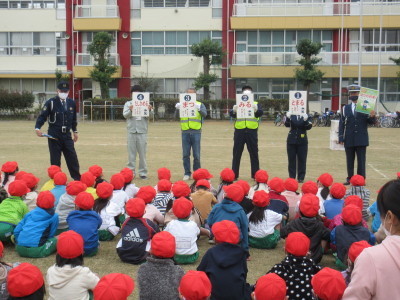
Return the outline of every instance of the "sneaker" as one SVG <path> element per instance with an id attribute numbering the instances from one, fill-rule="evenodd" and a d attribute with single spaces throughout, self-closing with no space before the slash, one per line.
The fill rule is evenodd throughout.
<path id="1" fill-rule="evenodd" d="M 299 181 L 298 179 L 298 183 L 304 183 L 304 180 L 300 179 Z"/>
<path id="2" fill-rule="evenodd" d="M 210 237 L 208 243 L 211 244 L 215 244 L 215 239 L 214 241 L 213 237 Z"/>
<path id="3" fill-rule="evenodd" d="M 143 175 L 142 175 L 139 177 L 143 180 L 147 180 L 149 178 L 147 176 Z"/>
<path id="4" fill-rule="evenodd" d="M 184 181 L 190 180 L 190 176 L 188 175 L 184 175 L 183 178 Z"/>
<path id="5" fill-rule="evenodd" d="M 344 185 L 347 186 L 345 185 L 350 185 L 350 182 L 346 180 L 347 181 L 342 184 Z"/>

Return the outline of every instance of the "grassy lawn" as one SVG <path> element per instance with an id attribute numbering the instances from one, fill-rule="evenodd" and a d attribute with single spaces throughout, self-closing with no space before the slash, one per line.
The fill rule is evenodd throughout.
<path id="1" fill-rule="evenodd" d="M 80 136 L 76 146 L 82 172 L 86 171 L 93 163 L 103 167 L 106 179 L 123 168 L 127 163 L 126 131 L 125 122 L 81 122 L 79 126 Z M 31 172 L 41 179 L 40 186 L 47 180 L 46 170 L 49 165 L 49 156 L 46 139 L 37 137 L 34 132 L 34 122 L 22 121 L 0 121 L 1 142 L 0 147 L 0 164 L 10 160 L 18 161 L 20 170 Z M 183 173 L 180 128 L 179 122 L 159 122 L 150 124 L 149 130 L 147 159 L 149 170 L 149 180 L 143 181 L 139 179 L 135 180 L 136 185 L 155 185 L 157 181 L 157 168 L 166 167 L 172 171 L 172 181 L 182 180 Z M 367 149 L 367 186 L 371 191 L 373 201 L 376 197 L 376 191 L 387 181 L 393 178 L 400 169 L 400 142 L 398 129 L 369 128 L 371 146 Z M 231 167 L 233 140 L 233 124 L 226 121 L 208 121 L 203 125 L 201 159 L 203 168 L 207 168 L 214 176 L 212 183 L 216 187 L 219 182 L 219 172 L 226 167 Z M 315 180 L 321 173 L 328 172 L 332 174 L 336 182 L 343 182 L 346 177 L 345 151 L 329 151 L 329 128 L 316 127 L 309 132 L 309 148 L 306 180 Z M 270 178 L 277 176 L 287 178 L 286 140 L 288 129 L 283 127 L 275 127 L 272 122 L 262 122 L 259 131 L 259 151 L 261 168 L 268 171 Z M 102 242 L 99 254 L 95 257 L 85 259 L 85 265 L 101 276 L 113 272 L 122 272 L 136 278 L 137 266 L 121 263 L 114 249 L 118 239 L 109 242 Z M 275 250 L 264 250 L 250 249 L 251 260 L 248 264 L 248 282 L 252 284 L 261 276 L 284 257 L 282 240 Z M 30 262 L 40 267 L 44 274 L 55 261 L 55 255 L 42 259 L 31 259 L 21 258 L 13 251 L 13 247 L 8 246 L 5 251 L 5 262 Z M 246 148 L 243 154 L 240 177 L 253 183 L 250 177 L 250 164 Z M 205 253 L 209 247 L 206 238 L 201 238 L 198 242 L 201 254 Z M 323 266 L 333 266 L 332 256 L 325 256 L 322 262 Z M 138 299 L 137 287 L 130 299 Z M 195 269 L 196 265 L 183 266 L 185 270 Z M 63 170 L 69 175 L 63 160 Z"/>

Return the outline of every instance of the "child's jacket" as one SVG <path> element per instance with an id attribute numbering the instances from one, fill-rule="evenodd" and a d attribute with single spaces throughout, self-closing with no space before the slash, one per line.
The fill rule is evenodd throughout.
<path id="1" fill-rule="evenodd" d="M 11 223 L 9 224 L 17 225 L 22 219 L 29 211 L 26 204 L 25 203 L 22 199 L 21 197 L 15 196 L 10 196 L 10 197 L 3 200 L 0 205 L 0 222 Z"/>

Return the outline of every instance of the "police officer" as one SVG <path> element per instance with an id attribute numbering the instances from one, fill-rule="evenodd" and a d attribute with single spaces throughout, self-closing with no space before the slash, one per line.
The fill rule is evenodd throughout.
<path id="1" fill-rule="evenodd" d="M 339 123 L 339 131 L 338 136 L 340 144 L 344 144 L 346 156 L 347 170 L 348 177 L 346 179 L 345 185 L 350 185 L 350 179 L 354 174 L 354 165 L 355 157 L 357 154 L 357 174 L 366 177 L 366 170 L 365 166 L 366 162 L 366 148 L 369 144 L 368 129 L 368 124 L 374 124 L 376 120 L 375 117 L 375 111 L 371 111 L 369 115 L 367 114 L 356 112 L 356 107 L 360 91 L 360 86 L 353 84 L 348 87 L 349 99 L 353 102 L 343 107 L 342 114 Z"/>
<path id="2" fill-rule="evenodd" d="M 254 101 L 253 107 L 254 111 L 254 118 L 237 119 L 237 105 L 234 105 L 232 110 L 230 112 L 230 116 L 235 119 L 234 143 L 233 150 L 232 169 L 235 174 L 235 180 L 239 177 L 240 162 L 245 143 L 246 144 L 250 156 L 251 168 L 251 177 L 254 178 L 255 174 L 259 169 L 258 142 L 258 130 L 260 118 L 263 114 L 263 111 L 261 106 L 258 102 Z M 242 86 L 242 94 L 251 94 L 253 91 L 251 86 Z"/>
<path id="3" fill-rule="evenodd" d="M 289 112 L 287 112 L 286 117 L 285 126 L 290 128 L 287 139 L 288 172 L 290 178 L 296 179 L 296 174 L 299 183 L 303 183 L 306 173 L 306 165 L 308 149 L 308 144 L 307 131 L 312 128 L 312 122 L 309 118 L 307 114 L 304 113 L 300 115 L 293 115 Z"/>
<path id="4" fill-rule="evenodd" d="M 36 134 L 41 138 L 43 134 L 40 129 L 47 120 L 48 122 L 48 134 L 53 138 L 48 138 L 48 143 L 50 154 L 50 161 L 51 165 L 56 165 L 61 166 L 61 153 L 63 153 L 71 176 L 74 180 L 80 180 L 79 164 L 76 152 L 73 144 L 78 140 L 76 108 L 76 104 L 74 100 L 68 97 L 69 89 L 69 84 L 66 82 L 60 82 L 57 86 L 57 96 L 46 101 L 40 114 L 37 119 L 35 127 Z M 71 129 L 73 132 L 73 139 L 71 136 Z"/>

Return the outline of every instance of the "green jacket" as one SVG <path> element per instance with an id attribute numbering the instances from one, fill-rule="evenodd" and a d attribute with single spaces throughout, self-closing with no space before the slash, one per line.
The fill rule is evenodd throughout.
<path id="1" fill-rule="evenodd" d="M 15 196 L 11 196 L 8 198 L 4 199 L 0 205 L 0 222 L 4 222 L 12 224 L 17 225 L 29 211 L 26 204 L 25 203 L 21 197 Z"/>

